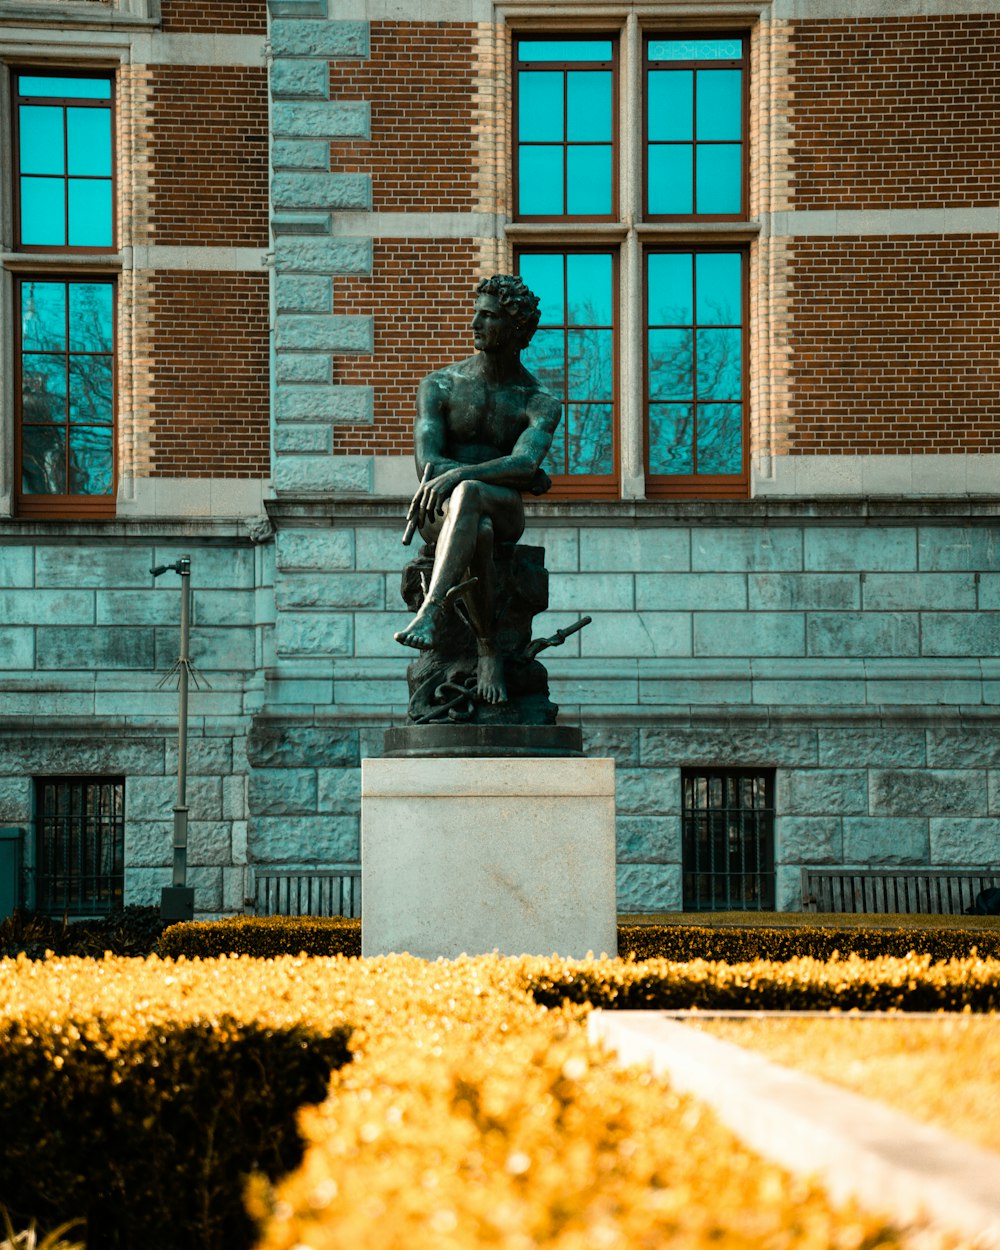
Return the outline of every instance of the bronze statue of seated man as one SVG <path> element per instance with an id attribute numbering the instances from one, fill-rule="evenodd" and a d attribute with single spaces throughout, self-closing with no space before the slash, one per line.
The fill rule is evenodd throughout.
<path id="1" fill-rule="evenodd" d="M 508 697 L 502 656 L 498 646 L 494 545 L 517 542 L 525 527 L 522 493 L 542 494 L 551 485 L 541 466 L 560 418 L 561 405 L 520 362 L 520 351 L 527 346 L 539 322 L 538 300 L 517 276 L 495 275 L 478 283 L 472 330 L 477 354 L 429 374 L 419 385 L 414 437 L 416 465 L 421 482 L 408 511 L 406 543 L 416 528 L 426 542 L 437 547 L 433 569 L 422 604 L 411 622 L 394 636 L 399 643 L 422 650 L 436 649 L 441 639 L 443 617 L 460 593 L 478 648 L 476 695 L 487 704 L 505 703 Z"/>

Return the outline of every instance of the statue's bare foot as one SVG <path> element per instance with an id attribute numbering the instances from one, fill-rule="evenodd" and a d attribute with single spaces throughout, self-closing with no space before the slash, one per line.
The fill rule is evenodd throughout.
<path id="1" fill-rule="evenodd" d="M 437 645 L 438 628 L 443 608 L 441 603 L 426 598 L 415 616 L 408 626 L 394 635 L 395 640 L 403 645 L 423 650 L 429 650 Z"/>
<path id="2" fill-rule="evenodd" d="M 506 703 L 508 698 L 504 675 L 503 658 L 492 645 L 480 643 L 477 670 L 477 693 L 483 702 L 491 704 Z"/>

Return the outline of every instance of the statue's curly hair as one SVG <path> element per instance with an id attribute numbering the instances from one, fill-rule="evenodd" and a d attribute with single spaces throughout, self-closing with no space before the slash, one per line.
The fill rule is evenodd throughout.
<path id="1" fill-rule="evenodd" d="M 539 299 L 524 283 L 519 276 L 499 274 L 481 280 L 476 287 L 476 295 L 491 295 L 498 299 L 505 314 L 513 324 L 518 351 L 527 347 L 538 326 L 540 318 Z"/>

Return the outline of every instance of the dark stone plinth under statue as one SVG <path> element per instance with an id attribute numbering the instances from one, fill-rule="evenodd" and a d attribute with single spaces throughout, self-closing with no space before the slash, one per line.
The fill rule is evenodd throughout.
<path id="1" fill-rule="evenodd" d="M 389 758 L 433 757 L 442 758 L 536 758 L 543 757 L 570 758 L 583 756 L 582 733 L 578 727 L 552 724 L 540 725 L 456 724 L 436 723 L 392 728 L 386 731 L 384 755 Z"/>

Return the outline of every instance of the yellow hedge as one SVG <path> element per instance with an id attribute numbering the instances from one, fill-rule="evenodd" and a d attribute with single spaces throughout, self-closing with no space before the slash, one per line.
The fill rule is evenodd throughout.
<path id="1" fill-rule="evenodd" d="M 902 929 L 871 927 L 713 927 L 694 925 L 622 925 L 618 929 L 619 954 L 623 958 L 646 959 L 661 958 L 676 962 L 704 959 L 737 963 L 758 959 L 777 961 L 806 957 L 825 960 L 837 952 L 842 956 L 853 954 L 869 959 L 886 956 L 903 957 L 912 952 L 931 955 L 936 961 L 967 957 L 974 948 L 983 956 L 1000 957 L 1000 929 Z M 273 917 L 233 917 L 211 922 L 191 922 L 172 925 L 161 937 L 156 950 L 165 957 L 211 957 L 228 954 L 267 958 L 290 954 L 359 956 L 361 952 L 361 922 L 353 918 Z"/>
<path id="2" fill-rule="evenodd" d="M 67 1219 L 86 1217 L 90 1247 L 205 1248 L 249 1247 L 254 1232 L 242 1204 L 242 1176 L 257 1168 L 273 1178 L 297 1165 L 302 1153 L 294 1114 L 303 1103 L 323 1099 L 331 1070 L 348 1060 L 346 1025 L 315 1020 L 252 982 L 238 987 L 225 975 L 223 993 L 211 968 L 122 959 L 31 962 L 24 958 L 0 962 L 0 1201 L 23 1223 L 32 1217 L 48 1228 Z"/>

